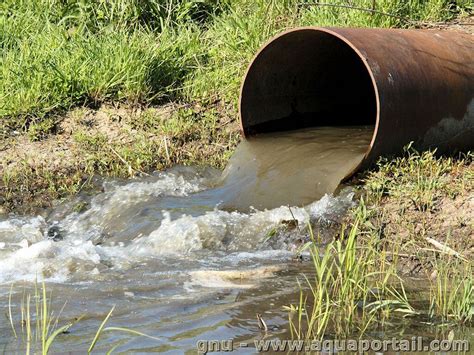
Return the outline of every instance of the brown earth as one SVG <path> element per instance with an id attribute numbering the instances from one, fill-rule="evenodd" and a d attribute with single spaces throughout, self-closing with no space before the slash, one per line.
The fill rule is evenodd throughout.
<path id="1" fill-rule="evenodd" d="M 458 197 L 453 200 L 445 197 L 440 204 L 439 210 L 433 213 L 416 211 L 411 211 L 401 214 L 399 206 L 387 201 L 383 207 L 387 214 L 385 221 L 385 238 L 400 242 L 399 263 L 402 273 L 414 275 L 425 272 L 431 272 L 433 265 L 428 261 L 433 254 L 446 255 L 452 255 L 465 260 L 472 260 L 474 256 L 474 192 L 470 191 L 463 196 Z"/>
<path id="2" fill-rule="evenodd" d="M 199 105 L 169 104 L 164 106 L 147 108 L 104 105 L 98 109 L 76 108 L 57 120 L 52 131 L 39 134 L 36 130 L 14 135 L 0 143 L 0 192 L 0 213 L 9 211 L 30 212 L 38 208 L 50 207 L 55 200 L 77 192 L 88 186 L 92 177 L 96 175 L 105 176 L 136 177 L 177 164 L 209 165 L 219 167 L 223 166 L 239 139 L 238 126 L 226 107 L 218 104 L 204 110 Z"/>
<path id="3" fill-rule="evenodd" d="M 445 24 L 440 24 L 437 26 L 441 29 L 444 29 L 458 31 L 466 32 L 472 34 L 474 34 L 474 16 L 472 15 L 456 19 L 452 21 Z"/>
<path id="4" fill-rule="evenodd" d="M 410 178 L 400 181 L 400 186 L 389 188 L 382 198 L 374 198 L 374 191 L 365 191 L 365 197 L 368 211 L 365 223 L 361 228 L 368 236 L 368 241 L 379 240 L 378 245 L 380 252 L 386 252 L 389 260 L 395 260 L 401 274 L 410 275 L 417 275 L 424 274 L 430 278 L 437 259 L 445 257 L 456 259 L 461 263 L 470 262 L 474 259 L 474 164 L 472 157 L 466 160 L 454 161 L 442 174 L 432 179 L 442 181 L 440 188 L 429 190 L 424 194 L 430 202 L 429 208 L 421 208 L 412 191 L 404 191 L 404 185 L 416 184 L 418 170 L 409 172 Z M 392 183 L 396 184 L 398 177 L 392 178 L 390 173 L 378 172 L 367 178 L 368 183 L 376 176 L 385 175 L 383 179 L 393 179 Z M 426 164 L 426 169 L 436 169 L 435 161 Z M 450 158 L 432 158 L 441 161 L 450 161 Z M 413 194 L 413 198 L 407 197 Z"/>

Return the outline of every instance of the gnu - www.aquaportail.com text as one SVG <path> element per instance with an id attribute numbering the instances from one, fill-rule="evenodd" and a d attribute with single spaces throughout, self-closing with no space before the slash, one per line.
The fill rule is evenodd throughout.
<path id="1" fill-rule="evenodd" d="M 332 353 L 345 351 L 358 352 L 374 351 L 416 352 L 441 352 L 454 351 L 463 353 L 470 351 L 470 344 L 468 340 L 438 340 L 424 341 L 422 337 L 413 337 L 409 339 L 396 339 L 378 340 L 356 339 L 311 341 L 297 340 L 255 340 L 252 342 L 236 342 L 232 340 L 204 340 L 196 342 L 198 353 L 203 354 L 214 352 L 220 352 L 231 351 L 244 348 L 253 348 L 258 352 L 286 352 L 291 351 L 296 352 L 319 351 Z"/>

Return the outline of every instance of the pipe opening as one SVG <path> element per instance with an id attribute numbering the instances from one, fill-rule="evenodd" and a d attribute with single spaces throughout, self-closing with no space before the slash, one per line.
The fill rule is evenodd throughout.
<path id="1" fill-rule="evenodd" d="M 240 110 L 242 130 L 246 136 L 274 131 L 291 130 L 309 127 L 326 126 L 339 126 L 376 125 L 377 103 L 374 85 L 368 69 L 355 49 L 347 42 L 327 30 L 305 28 L 287 32 L 270 41 L 255 57 L 248 70 L 242 86 L 240 101 Z"/>

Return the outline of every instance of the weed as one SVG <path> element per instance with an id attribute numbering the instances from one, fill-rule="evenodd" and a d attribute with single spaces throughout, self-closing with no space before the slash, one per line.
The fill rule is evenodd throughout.
<path id="1" fill-rule="evenodd" d="M 293 338 L 304 339 L 321 339 L 329 334 L 339 337 L 360 336 L 377 326 L 381 326 L 394 317 L 405 317 L 423 314 L 431 318 L 436 325 L 448 323 L 452 325 L 471 324 L 473 319 L 474 289 L 472 262 L 458 259 L 448 256 L 435 264 L 431 279 L 424 282 L 430 288 L 430 309 L 425 308 L 405 290 L 404 283 L 398 274 L 397 260 L 393 258 L 388 259 L 387 255 L 397 255 L 397 249 L 388 253 L 378 250 L 378 238 L 374 238 L 375 234 L 367 234 L 359 225 L 364 222 L 357 219 L 349 229 L 343 226 L 340 234 L 344 239 L 334 240 L 321 250 L 311 233 L 311 241 L 306 247 L 310 252 L 312 263 L 312 275 L 305 277 L 305 283 L 300 285 L 299 303 L 285 307 L 288 312 L 290 332 Z M 415 308 L 415 303 L 421 307 Z"/>
<path id="2" fill-rule="evenodd" d="M 43 120 L 36 124 L 31 124 L 28 128 L 28 136 L 31 141 L 37 141 L 41 140 L 45 138 L 50 134 L 54 132 L 57 126 L 57 122 L 52 118 L 48 118 Z"/>
<path id="3" fill-rule="evenodd" d="M 359 233 L 359 221 L 356 221 L 349 230 L 343 226 L 340 235 L 345 236 L 345 240 L 336 240 L 330 243 L 324 250 L 320 251 L 317 246 L 313 237 L 309 249 L 313 266 L 314 278 L 306 278 L 306 284 L 310 294 L 305 296 L 301 287 L 299 304 L 287 307 L 291 315 L 297 314 L 297 320 L 290 316 L 290 329 L 293 337 L 304 339 L 321 339 L 329 330 L 341 336 L 349 336 L 358 328 L 361 336 L 376 319 L 387 318 L 391 312 L 403 312 L 408 315 L 415 313 L 407 298 L 402 282 L 399 290 L 391 284 L 391 277 L 396 278 L 393 268 L 382 268 L 386 261 L 370 245 L 363 247 L 357 245 L 356 239 Z"/>
<path id="4" fill-rule="evenodd" d="M 420 153 L 416 151 L 410 145 L 405 148 L 406 155 L 390 161 L 386 160 L 382 160 L 379 164 L 379 170 L 369 176 L 367 187 L 370 193 L 380 197 L 386 195 L 401 200 L 409 201 L 415 209 L 423 212 L 435 209 L 438 198 L 451 181 L 448 178 L 448 173 L 457 167 L 457 165 L 464 165 L 463 161 L 454 162 L 452 159 L 443 159 L 436 157 L 436 151 L 427 151 Z"/>
<path id="5" fill-rule="evenodd" d="M 453 322 L 466 324 L 474 320 L 474 271 L 472 262 L 466 262 L 455 259 L 445 257 L 436 261 L 436 278 L 430 282 L 430 314 L 431 318 L 438 318 L 443 322 Z"/>
<path id="6" fill-rule="evenodd" d="M 13 317 L 12 295 L 13 291 L 13 284 L 10 290 L 8 308 L 8 317 L 14 338 L 21 342 L 20 346 L 24 345 L 26 354 L 37 353 L 44 355 L 48 354 L 58 337 L 68 333 L 71 327 L 82 320 L 83 315 L 78 317 L 62 326 L 59 325 L 61 314 L 66 304 L 62 308 L 56 316 L 52 309 L 52 294 L 48 294 L 45 283 L 43 280 L 39 289 L 37 282 L 35 284 L 35 290 L 33 295 L 23 293 L 21 308 L 21 313 L 20 330 L 17 331 Z M 150 336 L 136 330 L 120 327 L 106 327 L 106 324 L 109 320 L 116 306 L 114 306 L 101 323 L 92 341 L 88 350 L 89 355 L 95 347 L 101 336 L 105 332 L 119 332 L 129 334 L 135 336 L 141 336 L 156 340 L 160 339 Z M 33 312 L 31 305 L 32 297 L 33 299 Z"/>

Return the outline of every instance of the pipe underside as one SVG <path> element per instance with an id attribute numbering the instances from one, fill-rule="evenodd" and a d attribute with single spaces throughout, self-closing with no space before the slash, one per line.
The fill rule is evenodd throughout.
<path id="1" fill-rule="evenodd" d="M 361 168 L 367 167 L 380 156 L 400 153 L 402 147 L 412 141 L 417 149 L 437 148 L 438 152 L 470 150 L 474 148 L 474 45 L 473 36 L 452 31 L 333 28 L 303 27 L 291 30 L 278 35 L 261 48 L 249 66 L 242 85 L 240 99 L 240 116 L 242 132 L 246 136 L 267 132 L 319 126 L 335 126 L 374 125 L 374 134 L 364 158 L 356 169 L 349 173 L 348 177 Z"/>

